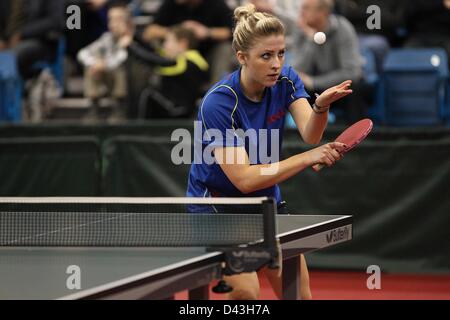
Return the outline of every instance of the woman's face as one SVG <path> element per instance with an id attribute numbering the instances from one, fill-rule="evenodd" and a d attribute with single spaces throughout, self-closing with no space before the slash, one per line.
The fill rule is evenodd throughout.
<path id="1" fill-rule="evenodd" d="M 129 29 L 128 14 L 125 9 L 119 8 L 113 8 L 109 10 L 108 15 L 108 25 L 109 31 L 115 36 L 113 37 L 119 38 L 123 36 L 127 33 Z"/>
<path id="2" fill-rule="evenodd" d="M 257 40 L 251 49 L 249 49 L 247 53 L 238 52 L 238 61 L 242 64 L 249 79 L 265 87 L 271 87 L 275 85 L 280 74 L 285 58 L 285 39 L 284 35 L 271 35 Z"/>

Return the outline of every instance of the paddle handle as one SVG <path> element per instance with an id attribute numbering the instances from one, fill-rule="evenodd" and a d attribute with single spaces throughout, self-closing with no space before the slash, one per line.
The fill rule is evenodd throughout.
<path id="1" fill-rule="evenodd" d="M 316 172 L 318 172 L 325 166 L 322 164 L 317 164 L 313 166 L 312 165 L 312 169 Z"/>

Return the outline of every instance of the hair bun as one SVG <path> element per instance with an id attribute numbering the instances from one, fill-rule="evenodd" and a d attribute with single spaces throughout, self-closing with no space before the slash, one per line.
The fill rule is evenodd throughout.
<path id="1" fill-rule="evenodd" d="M 243 19 L 246 19 L 257 11 L 255 5 L 251 4 L 246 4 L 248 5 L 237 7 L 234 11 L 234 17 L 237 22 Z"/>

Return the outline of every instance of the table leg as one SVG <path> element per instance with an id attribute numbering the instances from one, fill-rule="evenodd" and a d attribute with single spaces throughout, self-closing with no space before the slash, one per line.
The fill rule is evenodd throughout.
<path id="1" fill-rule="evenodd" d="M 293 256 L 283 261 L 282 280 L 283 300 L 296 300 L 300 299 L 299 291 L 300 285 L 300 260 L 299 256 Z"/>
<path id="2" fill-rule="evenodd" d="M 209 285 L 204 285 L 206 286 L 201 286 L 197 288 L 189 290 L 188 295 L 189 300 L 208 300 L 209 298 Z"/>

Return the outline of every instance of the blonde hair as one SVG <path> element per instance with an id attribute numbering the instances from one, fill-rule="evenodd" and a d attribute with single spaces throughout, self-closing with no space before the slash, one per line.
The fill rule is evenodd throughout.
<path id="1" fill-rule="evenodd" d="M 285 35 L 285 28 L 282 22 L 276 17 L 270 14 L 261 12 L 257 12 L 255 7 L 252 3 L 248 5 L 237 7 L 234 12 L 235 27 L 233 33 L 233 40 L 232 44 L 233 48 L 236 52 L 239 51 L 247 52 L 251 48 L 252 48 L 257 39 L 272 35 Z"/>

